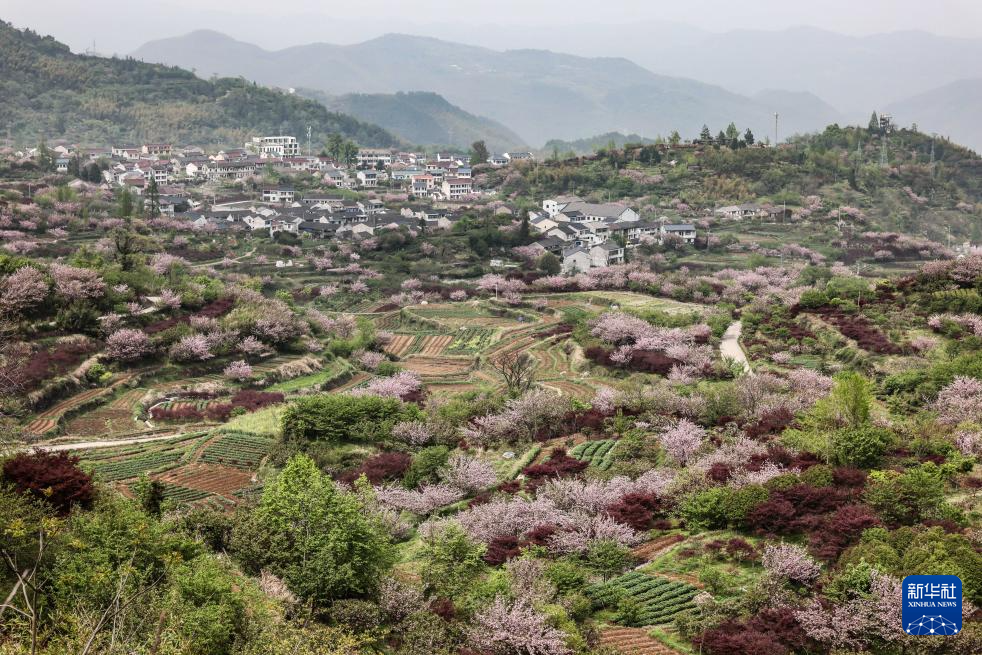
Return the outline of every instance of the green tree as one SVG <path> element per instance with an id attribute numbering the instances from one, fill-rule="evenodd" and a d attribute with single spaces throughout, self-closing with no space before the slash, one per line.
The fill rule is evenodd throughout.
<path id="1" fill-rule="evenodd" d="M 678 146 L 681 141 L 681 136 L 677 130 L 673 130 L 669 138 L 670 145 L 674 146 Z"/>
<path id="2" fill-rule="evenodd" d="M 477 140 L 471 146 L 471 164 L 474 165 L 486 163 L 489 158 L 489 152 L 484 140 Z"/>
<path id="3" fill-rule="evenodd" d="M 754 133 L 748 127 L 744 135 L 744 141 L 747 146 L 754 145 L 755 141 Z"/>
<path id="4" fill-rule="evenodd" d="M 832 433 L 832 451 L 836 464 L 870 468 L 878 464 L 892 439 L 892 434 L 889 430 L 869 425 L 864 426 L 842 429 Z"/>
<path id="5" fill-rule="evenodd" d="M 158 480 L 149 478 L 146 474 L 140 476 L 137 482 L 132 485 L 132 489 L 144 511 L 150 515 L 156 517 L 160 517 L 164 496 L 164 485 Z"/>
<path id="6" fill-rule="evenodd" d="M 874 111 L 871 115 L 868 125 L 868 131 L 871 133 L 879 133 L 880 129 L 879 120 L 876 112 Z"/>
<path id="7" fill-rule="evenodd" d="M 46 140 L 42 138 L 37 147 L 37 156 L 36 158 L 37 164 L 40 170 L 46 172 L 51 172 L 55 170 L 55 158 L 53 152 L 46 146 Z"/>
<path id="8" fill-rule="evenodd" d="M 706 124 L 704 124 L 700 133 L 700 141 L 704 144 L 709 144 L 713 140 L 712 135 L 710 130 Z"/>
<path id="9" fill-rule="evenodd" d="M 605 581 L 619 574 L 627 568 L 633 560 L 630 549 L 611 540 L 603 540 L 595 543 L 589 548 L 586 558 L 589 566 Z"/>
<path id="10" fill-rule="evenodd" d="M 731 122 L 727 127 L 725 133 L 727 141 L 731 142 L 739 138 L 739 133 L 737 128 L 734 122 Z"/>
<path id="11" fill-rule="evenodd" d="M 912 525 L 931 518 L 940 518 L 939 511 L 944 500 L 944 490 L 945 484 L 939 468 L 932 461 L 918 467 L 909 469 L 901 473 L 894 471 L 875 471 L 870 474 L 870 481 L 865 496 L 866 500 L 886 522 L 891 524 Z"/>
<path id="12" fill-rule="evenodd" d="M 459 525 L 450 524 L 425 539 L 419 557 L 421 564 L 420 573 L 424 587 L 433 594 L 444 597 L 453 597 L 467 590 L 470 583 L 482 573 L 486 566 L 482 558 L 486 549 L 485 545 L 473 541 Z"/>
<path id="13" fill-rule="evenodd" d="M 523 210 L 518 237 L 523 245 L 529 242 L 530 235 L 530 227 L 529 214 L 528 210 Z"/>
<path id="14" fill-rule="evenodd" d="M 555 254 L 548 252 L 541 255 L 537 263 L 539 270 L 548 275 L 558 275 L 561 271 L 561 262 Z"/>
<path id="15" fill-rule="evenodd" d="M 124 218 L 132 216 L 134 208 L 134 201 L 131 193 L 128 187 L 121 187 L 117 194 L 117 216 Z"/>
<path id="16" fill-rule="evenodd" d="M 414 488 L 425 482 L 436 482 L 438 478 L 438 472 L 446 465 L 450 451 L 446 446 L 438 445 L 424 448 L 414 456 L 410 465 L 403 478 L 403 484 L 409 488 Z"/>
<path id="17" fill-rule="evenodd" d="M 145 208 L 147 215 L 150 219 L 159 217 L 161 212 L 160 207 L 160 195 L 158 186 L 155 177 L 151 174 L 150 180 L 147 186 Z"/>
<path id="18" fill-rule="evenodd" d="M 298 455 L 291 459 L 281 473 L 265 487 L 258 506 L 233 528 L 232 550 L 253 574 L 264 568 L 285 580 L 292 591 L 313 605 L 324 605 L 335 599 L 371 593 L 377 586 L 381 577 L 394 563 L 394 550 L 383 527 L 368 514 L 356 496 L 338 489 L 330 478 L 321 472 L 308 456 Z"/>

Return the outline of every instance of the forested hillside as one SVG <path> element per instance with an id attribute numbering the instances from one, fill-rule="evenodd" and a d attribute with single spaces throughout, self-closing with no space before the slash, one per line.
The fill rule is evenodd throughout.
<path id="1" fill-rule="evenodd" d="M 304 134 L 310 125 L 318 142 L 329 133 L 339 133 L 364 145 L 391 146 L 400 142 L 392 133 L 343 114 L 330 112 L 318 103 L 264 88 L 240 79 L 203 80 L 180 68 L 142 63 L 134 60 L 75 55 L 59 41 L 0 22 L 0 127 L 17 139 L 30 142 L 61 137 L 87 143 L 105 143 L 121 141 L 167 141 L 202 144 L 238 144 L 258 133 Z"/>

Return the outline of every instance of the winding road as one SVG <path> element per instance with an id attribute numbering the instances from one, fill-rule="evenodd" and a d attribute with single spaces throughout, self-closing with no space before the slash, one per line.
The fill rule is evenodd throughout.
<path id="1" fill-rule="evenodd" d="M 722 356 L 729 358 L 741 364 L 745 373 L 749 375 L 754 374 L 749 361 L 739 342 L 742 330 L 742 323 L 739 321 L 734 321 L 727 329 L 722 338 L 720 346 L 720 351 Z"/>

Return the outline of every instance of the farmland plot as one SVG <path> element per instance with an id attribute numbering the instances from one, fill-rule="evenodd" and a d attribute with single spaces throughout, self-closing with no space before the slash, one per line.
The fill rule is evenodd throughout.
<path id="1" fill-rule="evenodd" d="M 595 608 L 613 607 L 624 597 L 629 597 L 640 605 L 641 611 L 637 623 L 634 627 L 669 623 L 678 613 L 694 608 L 693 598 L 697 595 L 699 589 L 687 583 L 658 576 L 651 576 L 633 571 L 607 582 L 593 585 L 586 589 L 586 593 Z"/>
<path id="2" fill-rule="evenodd" d="M 613 452 L 617 442 L 612 439 L 587 441 L 577 445 L 568 453 L 573 457 L 581 461 L 586 461 L 590 466 L 594 466 L 601 470 L 608 470 L 613 463 L 614 459 Z"/>

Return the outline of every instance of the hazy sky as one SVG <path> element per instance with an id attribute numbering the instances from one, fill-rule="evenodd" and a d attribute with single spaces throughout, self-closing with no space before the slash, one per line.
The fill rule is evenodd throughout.
<path id="1" fill-rule="evenodd" d="M 394 31 L 443 37 L 482 35 L 482 46 L 498 38 L 504 47 L 535 47 L 535 27 L 554 31 L 571 24 L 636 24 L 640 21 L 678 22 L 709 31 L 750 28 L 771 30 L 793 26 L 808 25 L 854 35 L 917 29 L 948 36 L 982 37 L 982 3 L 978 0 L 602 0 L 496 0 L 489 2 L 468 2 L 459 0 L 161 0 L 157 2 L 121 2 L 117 0 L 0 0 L 0 18 L 56 37 L 79 51 L 96 42 L 96 49 L 105 53 L 128 53 L 148 40 L 183 34 L 195 29 L 210 28 L 272 49 L 316 41 L 351 43 Z M 578 45 L 571 42 L 566 50 L 575 53 Z M 509 27 L 523 28 L 514 35 Z"/>

